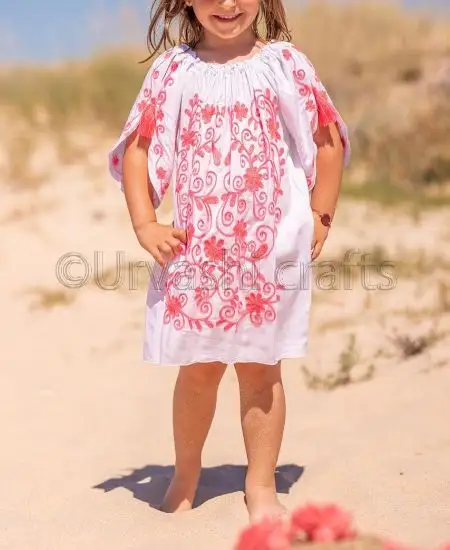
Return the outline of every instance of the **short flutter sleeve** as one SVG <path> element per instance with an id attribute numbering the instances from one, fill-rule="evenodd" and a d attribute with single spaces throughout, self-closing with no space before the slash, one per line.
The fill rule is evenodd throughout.
<path id="1" fill-rule="evenodd" d="M 146 137 L 149 141 L 148 156 L 148 178 L 151 188 L 154 207 L 158 208 L 170 183 L 173 169 L 176 142 L 175 141 L 180 108 L 180 74 L 181 65 L 179 48 L 173 48 L 160 55 L 153 63 L 146 75 L 118 139 L 109 152 L 109 170 L 114 179 L 120 183 L 120 187 L 123 191 L 123 160 L 127 138 L 136 130 L 140 136 Z"/>
<path id="2" fill-rule="evenodd" d="M 314 135 L 319 128 L 333 123 L 336 124 L 343 144 L 345 165 L 349 163 L 351 153 L 348 129 L 341 115 L 335 106 L 319 77 L 313 65 L 306 55 L 298 50 L 294 45 L 286 43 L 281 49 L 280 62 L 283 74 L 280 86 L 281 92 L 281 109 L 284 114 L 284 119 L 296 146 L 300 161 L 305 171 L 309 189 L 314 188 L 316 173 L 316 159 L 317 147 L 314 141 Z"/>

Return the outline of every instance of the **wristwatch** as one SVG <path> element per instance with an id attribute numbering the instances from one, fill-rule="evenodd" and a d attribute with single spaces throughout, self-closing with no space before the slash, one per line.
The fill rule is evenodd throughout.
<path id="1" fill-rule="evenodd" d="M 311 210 L 318 215 L 323 225 L 329 228 L 331 225 L 331 218 L 330 214 L 326 213 L 319 212 L 318 210 L 314 209 Z"/>

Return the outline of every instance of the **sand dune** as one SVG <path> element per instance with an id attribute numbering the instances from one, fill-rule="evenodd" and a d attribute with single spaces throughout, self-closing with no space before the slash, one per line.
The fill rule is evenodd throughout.
<path id="1" fill-rule="evenodd" d="M 1 457 L 1 547 L 10 550 L 88 549 L 129 550 L 201 549 L 230 550 L 247 519 L 242 493 L 246 459 L 239 425 L 238 398 L 235 374 L 230 368 L 221 385 L 217 415 L 204 453 L 204 470 L 195 510 L 177 517 L 160 514 L 156 509 L 172 472 L 171 397 L 176 371 L 170 368 L 153 369 L 141 362 L 145 276 L 137 289 L 130 289 L 125 274 L 119 290 L 102 290 L 93 279 L 77 290 L 63 287 L 55 274 L 60 257 L 73 252 L 92 268 L 101 251 L 105 267 L 114 268 L 116 250 L 125 252 L 126 261 L 148 260 L 132 235 L 122 196 L 103 170 L 101 155 L 95 172 L 76 167 L 63 169 L 46 185 L 30 193 L 2 192 L 0 252 L 3 276 L 2 309 L 5 315 L 2 325 L 0 426 L 3 437 Z M 345 251 L 375 252 L 378 260 L 394 261 L 397 280 L 392 290 L 365 291 L 356 268 L 353 290 L 316 290 L 309 359 L 304 365 L 290 360 L 284 366 L 289 415 L 278 478 L 282 501 L 292 508 L 308 500 L 337 502 L 352 511 L 361 529 L 428 548 L 450 538 L 450 438 L 448 425 L 450 378 L 450 306 L 448 209 L 422 214 L 420 219 L 370 206 L 343 201 L 323 257 L 341 257 Z M 306 377 L 303 366 L 316 378 L 340 372 L 340 378 L 325 381 L 329 391 L 309 388 L 320 381 Z M 72 265 L 72 274 L 83 276 L 83 264 Z M 373 374 L 367 382 L 356 382 L 368 372 Z"/>

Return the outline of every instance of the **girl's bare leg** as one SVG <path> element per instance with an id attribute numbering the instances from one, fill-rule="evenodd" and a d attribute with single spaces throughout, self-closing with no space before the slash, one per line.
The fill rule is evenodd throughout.
<path id="1" fill-rule="evenodd" d="M 206 363 L 186 366 L 180 368 L 174 391 L 173 402 L 173 426 L 175 450 L 175 472 L 160 510 L 171 513 L 191 510 L 196 491 L 201 470 L 201 454 L 215 414 L 218 388 L 227 366 L 221 363 Z"/>
<path id="2" fill-rule="evenodd" d="M 246 501 L 251 521 L 257 521 L 265 515 L 279 515 L 285 513 L 285 509 L 278 500 L 275 483 L 275 472 L 282 441 L 284 430 L 286 411 L 285 396 L 281 378 L 281 364 L 275 365 L 263 365 L 255 363 L 242 363 L 235 366 L 239 382 L 241 409 L 241 421 L 248 462 L 248 468 L 245 487 Z"/>

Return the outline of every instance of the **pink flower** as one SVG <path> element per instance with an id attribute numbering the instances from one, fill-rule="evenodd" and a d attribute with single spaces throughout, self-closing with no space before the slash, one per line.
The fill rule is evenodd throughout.
<path id="1" fill-rule="evenodd" d="M 281 520 L 270 519 L 266 519 L 258 523 L 247 527 L 241 534 L 236 545 L 234 550 L 290 550 L 290 542 L 287 529 Z"/>
<path id="2" fill-rule="evenodd" d="M 184 129 L 181 136 L 183 148 L 184 147 L 188 148 L 194 146 L 196 142 L 197 133 L 195 131 L 191 130 Z"/>
<path id="3" fill-rule="evenodd" d="M 253 167 L 249 167 L 244 175 L 244 179 L 246 186 L 251 192 L 255 192 L 259 189 L 263 187 L 262 179 L 261 175 L 257 169 Z"/>
<path id="4" fill-rule="evenodd" d="M 174 296 L 170 296 L 168 297 L 167 306 L 167 311 L 170 317 L 174 317 L 178 315 L 182 310 L 182 307 L 181 302 L 179 298 Z"/>
<path id="5" fill-rule="evenodd" d="M 290 51 L 286 49 L 283 50 L 283 55 L 286 60 L 290 60 L 292 57 L 292 55 Z"/>
<path id="6" fill-rule="evenodd" d="M 248 313 L 258 315 L 264 312 L 266 307 L 266 302 L 262 297 L 260 293 L 251 292 L 245 299 L 246 303 L 246 309 Z"/>
<path id="7" fill-rule="evenodd" d="M 281 136 L 278 130 L 279 130 L 279 125 L 275 119 L 274 118 L 270 118 L 268 122 L 268 128 L 272 139 L 277 140 L 281 139 Z"/>
<path id="8" fill-rule="evenodd" d="M 156 172 L 157 176 L 159 180 L 164 180 L 167 176 L 167 172 L 164 168 L 160 167 L 159 167 Z"/>
<path id="9" fill-rule="evenodd" d="M 138 102 L 137 107 L 139 113 L 140 113 L 144 112 L 148 105 L 148 103 L 146 100 L 142 100 Z"/>
<path id="10" fill-rule="evenodd" d="M 206 105 L 202 110 L 202 118 L 204 123 L 206 124 L 210 123 L 214 115 L 216 110 L 214 106 L 210 105 Z"/>
<path id="11" fill-rule="evenodd" d="M 245 105 L 240 103 L 238 101 L 234 107 L 234 111 L 238 120 L 241 121 L 246 118 L 247 118 L 248 113 L 248 109 Z"/>
<path id="12" fill-rule="evenodd" d="M 312 99 L 308 99 L 305 105 L 306 110 L 309 112 L 314 112 L 316 108 L 316 104 L 315 103 Z"/>
<path id="13" fill-rule="evenodd" d="M 291 517 L 291 526 L 290 530 L 293 537 L 302 540 L 318 542 L 327 542 L 343 540 L 350 540 L 356 537 L 356 533 L 352 526 L 351 515 L 334 505 L 326 505 L 322 507 L 310 504 L 294 511 Z"/>
<path id="14" fill-rule="evenodd" d="M 237 239 L 240 240 L 244 240 L 247 235 L 247 224 L 243 220 L 239 220 L 236 224 L 234 228 L 234 233 Z"/>
<path id="15" fill-rule="evenodd" d="M 224 248 L 224 240 L 222 239 L 217 240 L 215 236 L 210 237 L 212 238 L 206 240 L 204 246 L 205 254 L 208 259 L 212 261 L 218 261 L 222 259 Z"/>

